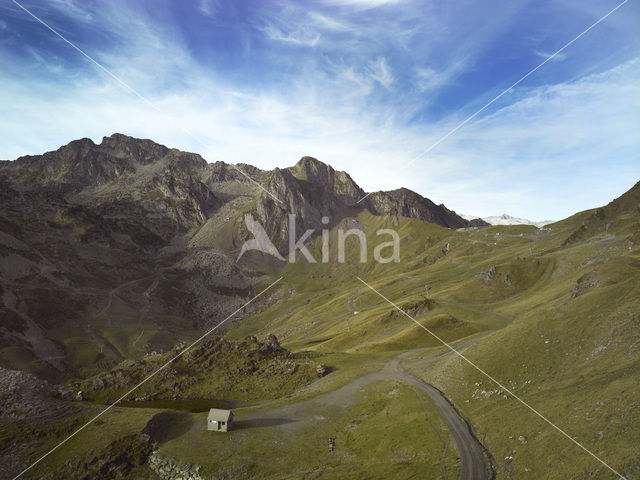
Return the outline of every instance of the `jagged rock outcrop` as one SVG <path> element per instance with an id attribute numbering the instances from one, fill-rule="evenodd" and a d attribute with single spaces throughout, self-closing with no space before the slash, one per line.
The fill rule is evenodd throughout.
<path id="1" fill-rule="evenodd" d="M 347 205 L 353 205 L 366 194 L 352 179 L 345 171 L 336 171 L 330 166 L 312 157 L 304 156 L 297 162 L 295 166 L 289 168 L 292 174 L 299 180 L 307 182 L 320 190 L 320 194 L 326 199 L 337 198 Z"/>
<path id="2" fill-rule="evenodd" d="M 450 228 L 460 228 L 472 226 L 469 221 L 465 220 L 452 211 L 446 208 L 443 204 L 437 205 L 430 200 L 406 188 L 401 188 L 396 190 L 385 192 L 376 192 L 369 195 L 367 199 L 369 203 L 372 213 L 379 215 L 385 214 L 397 217 L 400 216 L 419 219 Z"/>
<path id="3" fill-rule="evenodd" d="M 14 420 L 38 415 L 44 409 L 51 409 L 54 403 L 55 403 L 51 396 L 54 391 L 53 387 L 47 382 L 31 374 L 20 371 L 0 368 L 0 418 Z"/>
<path id="4" fill-rule="evenodd" d="M 197 465 L 180 462 L 168 457 L 164 457 L 155 452 L 153 452 L 149 457 L 147 461 L 148 466 L 161 480 L 173 480 L 177 479 L 192 480 L 206 480 L 200 473 L 200 466 Z"/>
<path id="5" fill-rule="evenodd" d="M 404 188 L 388 192 L 376 192 L 367 196 L 346 172 L 336 171 L 330 166 L 312 157 L 305 156 L 292 167 L 282 170 L 276 168 L 269 177 L 266 186 L 268 192 L 261 192 L 255 207 L 256 216 L 265 227 L 267 232 L 282 254 L 287 254 L 289 233 L 288 214 L 293 213 L 296 219 L 295 239 L 308 229 L 330 228 L 340 223 L 344 218 L 354 216 L 364 208 L 375 215 L 388 215 L 392 217 L 407 217 L 435 223 L 448 228 L 457 228 L 488 225 L 482 221 L 467 221 L 443 205 L 437 205 L 430 200 L 410 190 Z"/>
<path id="6" fill-rule="evenodd" d="M 249 386 L 255 394 L 262 391 L 261 398 L 266 398 L 276 391 L 281 393 L 287 389 L 308 384 L 315 376 L 315 364 L 290 357 L 290 352 L 281 347 L 275 335 L 270 335 L 261 343 L 254 337 L 247 337 L 243 342 L 233 342 L 214 336 L 207 338 L 172 362 L 184 347 L 180 345 L 165 354 L 149 354 L 137 361 L 125 360 L 111 370 L 82 381 L 71 382 L 67 388 L 72 391 L 83 391 L 85 400 L 109 403 L 120 396 L 123 391 L 138 383 L 164 365 L 171 362 L 137 390 L 133 401 L 186 399 L 199 397 L 205 390 L 215 398 L 224 398 L 231 392 L 237 395 Z M 151 425 L 149 430 L 144 432 L 157 439 Z"/>
<path id="7" fill-rule="evenodd" d="M 268 351 L 279 351 L 283 350 L 277 338 L 274 334 L 269 334 L 265 340 L 265 345 Z"/>

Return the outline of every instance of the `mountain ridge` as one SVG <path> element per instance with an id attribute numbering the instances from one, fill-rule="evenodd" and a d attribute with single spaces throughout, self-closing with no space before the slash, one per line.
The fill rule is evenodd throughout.
<path id="1" fill-rule="evenodd" d="M 39 155 L 27 155 L 0 163 L 0 170 L 14 183 L 23 183 L 33 182 L 40 186 L 56 186 L 66 191 L 70 189 L 89 186 L 98 187 L 124 176 L 137 174 L 139 170 L 163 161 L 176 173 L 181 169 L 193 174 L 199 170 L 207 183 L 233 180 L 248 181 L 238 170 L 249 176 L 255 176 L 252 181 L 270 184 L 275 173 L 287 170 L 297 180 L 316 186 L 330 187 L 334 195 L 348 205 L 355 204 L 366 194 L 347 172 L 334 170 L 330 165 L 309 156 L 303 156 L 294 166 L 266 171 L 245 163 L 235 165 L 222 162 L 209 163 L 197 153 L 185 152 L 162 145 L 148 139 L 139 139 L 118 133 L 105 136 L 99 145 L 89 138 L 74 140 L 58 149 Z M 368 196 L 379 197 L 375 202 L 363 200 L 362 205 L 376 215 L 385 214 L 402 215 L 434 222 L 449 228 L 460 228 L 472 225 L 453 211 L 446 209 L 443 204 L 438 205 L 417 193 L 405 188 L 395 190 L 374 192 Z M 413 203 L 412 207 L 399 208 L 388 201 L 389 197 L 400 203 Z M 430 215 L 425 209 L 440 210 L 437 215 Z M 422 209 L 416 208 L 416 203 L 421 204 Z M 41 176 L 33 175 L 37 171 Z M 272 185 L 276 190 L 279 185 Z"/>
<path id="2" fill-rule="evenodd" d="M 255 255 L 241 265 L 234 261 L 241 245 L 251 236 L 244 223 L 244 215 L 249 213 L 263 225 L 269 237 L 284 256 L 289 250 L 289 214 L 295 214 L 295 239 L 309 229 L 331 228 L 363 211 L 393 219 L 412 217 L 448 228 L 473 226 L 450 210 L 409 190 L 375 193 L 359 204 L 365 193 L 349 175 L 307 155 L 290 167 L 268 171 L 244 164 L 236 166 L 222 162 L 208 163 L 198 154 L 172 149 L 149 140 L 114 133 L 97 144 L 88 138 L 74 140 L 54 151 L 0 163 L 1 213 L 0 255 L 5 259 L 0 266 L 1 309 L 7 328 L 0 336 L 0 363 L 10 368 L 21 368 L 51 379 L 65 374 L 89 375 L 137 354 L 138 347 L 113 329 L 113 319 L 126 323 L 127 334 L 161 351 L 173 346 L 177 332 L 186 334 L 210 325 L 242 305 L 260 283 L 263 269 L 282 268 L 274 258 Z M 77 341 L 86 342 L 101 351 L 90 358 L 81 358 Z M 276 201 L 254 181 L 284 202 Z M 255 181 L 249 180 L 236 169 L 240 168 Z M 322 222 L 324 216 L 330 217 L 328 225 Z"/>

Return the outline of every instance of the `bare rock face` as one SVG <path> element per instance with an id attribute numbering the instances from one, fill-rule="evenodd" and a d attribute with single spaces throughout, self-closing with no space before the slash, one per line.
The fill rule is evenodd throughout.
<path id="1" fill-rule="evenodd" d="M 329 165 L 323 163 L 313 157 L 305 156 L 300 159 L 294 167 L 289 168 L 292 174 L 298 179 L 306 182 L 320 189 L 322 193 L 329 194 L 325 197 L 334 197 L 340 200 L 347 205 L 353 205 L 366 194 L 351 178 L 345 171 L 336 171 Z"/>
<path id="2" fill-rule="evenodd" d="M 109 323 L 122 321 L 116 312 L 135 312 L 141 333 L 148 322 L 168 333 L 176 330 L 161 318 L 179 318 L 198 328 L 208 327 L 245 303 L 252 294 L 261 260 L 236 262 L 237 251 L 252 235 L 245 225 L 244 213 L 252 213 L 282 256 L 288 255 L 290 234 L 296 242 L 309 229 L 316 231 L 308 240 L 313 240 L 325 228 L 329 229 L 354 218 L 365 209 L 373 214 L 412 217 L 453 228 L 469 225 L 456 214 L 408 190 L 376 193 L 358 203 L 366 194 L 349 175 L 309 156 L 302 157 L 293 167 L 266 171 L 244 164 L 208 163 L 200 155 L 165 147 L 152 141 L 114 133 L 97 144 L 87 138 L 73 141 L 53 152 L 0 162 L 0 277 L 13 281 L 0 283 L 0 295 L 4 329 L 0 333 L 0 348 L 18 348 L 19 358 L 27 358 L 29 370 L 58 381 L 70 374 L 92 375 L 111 368 L 129 354 L 104 342 L 92 362 L 74 365 L 70 359 L 79 358 L 48 335 L 54 328 L 63 329 L 73 325 L 92 339 L 101 338 L 100 326 L 89 325 L 86 319 L 98 315 Z M 165 351 L 173 346 L 163 340 L 147 345 L 143 333 L 138 344 L 129 345 L 129 350 Z M 265 254 L 270 269 L 282 267 L 283 261 Z M 295 217 L 295 232 L 290 232 L 289 215 Z"/>
<path id="3" fill-rule="evenodd" d="M 413 218 L 426 221 L 450 228 L 460 228 L 472 226 L 470 222 L 464 219 L 443 205 L 437 205 L 430 200 L 406 188 L 385 192 L 377 192 L 373 193 L 367 197 L 371 212 L 379 215 L 383 214 Z"/>
<path id="4" fill-rule="evenodd" d="M 103 149 L 108 151 L 113 155 L 120 158 L 129 158 L 143 165 L 149 164 L 166 155 L 169 150 L 167 147 L 156 143 L 150 140 L 142 139 L 137 139 L 121 134 L 117 133 L 108 137 L 104 136 L 100 145 Z"/>
<path id="5" fill-rule="evenodd" d="M 149 456 L 147 464 L 152 471 L 162 480 L 186 479 L 193 480 L 203 480 L 206 478 L 200 474 L 200 466 L 196 465 L 183 463 L 168 457 L 164 457 L 155 452 L 154 452 Z"/>
<path id="6" fill-rule="evenodd" d="M 31 186 L 48 187 L 54 190 L 70 191 L 84 188 L 82 187 L 103 185 L 126 173 L 134 172 L 134 166 L 129 159 L 113 155 L 108 151 L 102 149 L 90 139 L 85 138 L 73 141 L 57 150 L 40 155 L 22 157 L 8 165 L 3 170 L 8 173 L 13 182 L 25 186 Z"/>
<path id="7" fill-rule="evenodd" d="M 294 237 L 298 238 L 309 229 L 320 230 L 338 225 L 343 219 L 356 216 L 360 212 L 365 209 L 375 215 L 389 215 L 393 217 L 407 217 L 432 222 L 448 228 L 460 228 L 478 225 L 464 219 L 442 205 L 438 205 L 414 192 L 406 189 L 374 193 L 365 198 L 365 193 L 346 172 L 336 171 L 330 166 L 312 157 L 305 156 L 292 167 L 285 169 L 275 169 L 267 179 L 266 190 L 274 195 L 279 201 L 265 191 L 260 193 L 255 208 L 256 217 L 261 223 L 281 254 L 287 255 L 289 245 L 289 229 L 288 214 L 294 214 L 296 219 Z"/>
<path id="8" fill-rule="evenodd" d="M 469 227 L 477 227 L 490 226 L 491 224 L 482 219 L 478 218 L 474 218 L 469 220 L 468 219 L 469 225 Z"/>
<path id="9" fill-rule="evenodd" d="M 314 205 L 310 203 L 301 185 L 288 169 L 280 169 L 276 168 L 269 177 L 266 186 L 266 190 L 259 194 L 255 207 L 256 218 L 264 228 L 267 234 L 278 250 L 282 254 L 288 253 L 289 237 L 289 214 L 294 214 L 296 221 L 295 239 L 308 228 L 319 228 L 322 215 Z"/>
<path id="10" fill-rule="evenodd" d="M 21 419 L 38 414 L 45 409 L 50 409 L 54 401 L 51 396 L 53 389 L 49 383 L 40 379 L 34 375 L 19 371 L 0 368 L 0 418 Z"/>

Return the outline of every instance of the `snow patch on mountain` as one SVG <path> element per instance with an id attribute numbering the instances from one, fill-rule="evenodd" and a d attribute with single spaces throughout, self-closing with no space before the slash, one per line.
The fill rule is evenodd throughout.
<path id="1" fill-rule="evenodd" d="M 554 222 L 553 220 L 536 221 L 532 221 L 527 219 L 515 217 L 505 214 L 499 216 L 477 217 L 479 216 L 460 214 L 461 217 L 467 220 L 471 220 L 475 219 L 480 218 L 488 223 L 492 225 L 533 225 L 539 228 Z"/>

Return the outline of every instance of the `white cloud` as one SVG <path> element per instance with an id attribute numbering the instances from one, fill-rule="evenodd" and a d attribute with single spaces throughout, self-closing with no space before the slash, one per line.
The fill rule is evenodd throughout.
<path id="1" fill-rule="evenodd" d="M 169 146 L 201 153 L 209 161 L 243 162 L 266 168 L 291 166 L 302 155 L 311 155 L 349 172 L 365 190 L 409 187 L 458 211 L 486 216 L 507 211 L 512 215 L 536 219 L 559 218 L 580 209 L 603 204 L 639 178 L 638 143 L 639 61 L 631 62 L 607 72 L 560 85 L 518 89 L 490 114 L 471 122 L 408 169 L 401 166 L 463 120 L 469 109 L 426 125 L 408 125 L 395 119 L 393 111 L 371 100 L 372 95 L 394 88 L 398 82 L 384 55 L 370 55 L 372 49 L 353 59 L 336 57 L 317 64 L 307 59 L 301 69 L 305 74 L 276 90 L 239 88 L 196 61 L 178 34 L 146 18 L 113 8 L 105 13 L 109 23 L 101 26 L 122 43 L 120 49 L 88 52 L 149 98 L 167 115 L 159 114 L 88 63 L 83 75 L 52 74 L 40 79 L 0 74 L 0 99 L 5 113 L 0 118 L 0 158 L 8 159 L 53 149 L 73 139 L 88 136 L 99 142 L 103 135 L 119 132 L 152 139 Z M 446 68 L 425 67 L 416 70 L 416 80 L 426 92 L 452 82 L 473 63 L 464 46 Z M 324 31 L 340 31 L 339 26 L 312 16 L 312 25 L 301 24 L 292 32 L 274 26 L 270 33 L 280 41 L 314 45 L 330 41 Z M 617 168 L 595 170 L 600 161 Z M 334 20 L 347 28 L 350 22 L 341 17 Z M 95 18 L 85 19 L 92 26 Z"/>
<path id="2" fill-rule="evenodd" d="M 215 15 L 221 7 L 219 0 L 199 0 L 198 7 L 199 11 L 206 16 L 210 17 Z"/>
<path id="3" fill-rule="evenodd" d="M 561 218 L 579 210 L 605 204 L 640 179 L 640 138 L 635 132 L 640 131 L 640 87 L 635 80 L 640 73 L 640 58 L 605 72 L 585 77 L 574 82 L 521 90 L 514 94 L 520 97 L 487 116 L 465 126 L 410 168 L 412 172 L 428 172 L 431 166 L 438 163 L 451 164 L 456 167 L 443 175 L 429 175 L 427 182 L 421 182 L 423 191 L 439 196 L 456 191 L 447 205 L 460 210 L 486 215 L 508 209 L 514 214 L 531 218 Z M 463 117 L 450 119 L 441 125 L 436 134 L 425 140 L 425 149 L 461 121 Z"/>
<path id="4" fill-rule="evenodd" d="M 452 59 L 448 65 L 438 70 L 434 68 L 426 67 L 415 67 L 415 82 L 418 88 L 424 92 L 431 92 L 441 87 L 450 85 L 454 81 L 456 77 L 469 68 L 470 62 L 466 59 Z"/>
<path id="5" fill-rule="evenodd" d="M 559 61 L 563 60 L 567 58 L 567 55 L 564 53 L 556 53 L 554 56 L 554 53 L 550 53 L 537 50 L 533 50 L 533 53 L 537 56 L 545 60 L 551 57 L 552 62 L 553 61 Z"/>
<path id="6" fill-rule="evenodd" d="M 320 39 L 320 33 L 315 32 L 304 29 L 298 29 L 288 32 L 286 32 L 272 23 L 265 23 L 265 25 L 261 27 L 261 29 L 269 39 L 276 41 L 280 41 L 303 46 L 315 46 Z"/>
<path id="7" fill-rule="evenodd" d="M 384 57 L 379 57 L 374 61 L 369 64 L 368 68 L 371 78 L 379 83 L 383 86 L 388 89 L 394 81 L 394 77 L 391 72 L 386 60 Z"/>
<path id="8" fill-rule="evenodd" d="M 89 10 L 80 2 L 76 2 L 73 0 L 50 0 L 49 7 L 56 9 L 73 18 L 78 21 L 85 22 L 94 21 L 94 14 Z"/>
<path id="9" fill-rule="evenodd" d="M 387 5 L 392 5 L 400 3 L 403 3 L 403 0 L 324 0 L 324 4 L 335 6 L 348 6 L 355 7 L 361 9 L 369 9 L 376 8 Z"/>
<path id="10" fill-rule="evenodd" d="M 338 20 L 314 11 L 308 12 L 309 19 L 319 28 L 335 31 L 342 32 L 348 31 L 352 31 L 354 27 L 346 22 L 342 20 Z"/>

